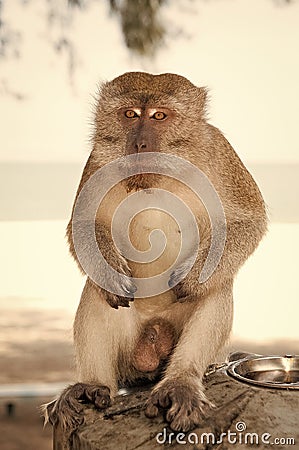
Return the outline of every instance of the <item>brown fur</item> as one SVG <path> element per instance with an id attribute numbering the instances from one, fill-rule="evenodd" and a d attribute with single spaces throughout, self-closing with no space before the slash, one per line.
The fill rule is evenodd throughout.
<path id="1" fill-rule="evenodd" d="M 77 196 L 86 182 L 95 171 L 107 163 L 136 151 L 157 151 L 176 155 L 188 160 L 204 172 L 214 186 L 223 204 L 227 226 L 226 246 L 219 265 L 211 277 L 203 285 L 197 282 L 211 243 L 211 228 L 209 218 L 203 204 L 189 188 L 167 176 L 141 174 L 122 182 L 108 193 L 99 209 L 96 222 L 96 234 L 100 249 L 107 260 L 118 272 L 137 277 L 151 276 L 174 260 L 178 250 L 179 233 L 174 222 L 159 211 L 144 212 L 132 222 L 130 236 L 134 245 L 141 250 L 146 250 L 148 233 L 155 228 L 163 228 L 168 239 L 165 253 L 156 262 L 145 264 L 133 263 L 119 254 L 113 243 L 110 232 L 110 224 L 114 207 L 131 192 L 147 188 L 162 188 L 179 196 L 192 210 L 196 217 L 201 239 L 199 251 L 193 268 L 179 284 L 163 294 L 143 299 L 133 298 L 134 285 L 129 283 L 126 290 L 133 295 L 117 296 L 100 288 L 88 278 L 75 319 L 74 336 L 79 380 L 84 384 L 84 397 L 89 398 L 87 385 L 108 386 L 113 397 L 121 384 L 132 383 L 141 376 L 134 366 L 134 358 L 146 323 L 156 317 L 167 320 L 176 333 L 176 342 L 166 366 L 163 378 L 154 389 L 146 410 L 148 416 L 157 416 L 160 407 L 167 410 L 166 419 L 174 430 L 188 430 L 199 424 L 210 405 L 203 392 L 202 377 L 207 366 L 213 362 L 229 336 L 232 324 L 232 296 L 233 280 L 239 268 L 255 249 L 266 230 L 267 221 L 263 199 L 255 182 L 221 132 L 206 121 L 206 90 L 195 86 L 186 79 L 174 74 L 152 75 L 145 73 L 127 73 L 101 86 L 96 110 L 93 149 L 84 169 Z M 169 110 L 167 121 L 157 123 L 146 114 L 152 108 Z M 123 113 L 127 108 L 140 112 L 140 118 L 131 123 L 125 119 Z M 78 262 L 72 239 L 72 220 L 67 230 L 71 253 Z M 175 283 L 178 273 L 175 269 L 170 281 Z M 63 396 L 56 410 L 63 412 Z M 154 374 L 149 371 L 145 376 L 152 380 Z"/>

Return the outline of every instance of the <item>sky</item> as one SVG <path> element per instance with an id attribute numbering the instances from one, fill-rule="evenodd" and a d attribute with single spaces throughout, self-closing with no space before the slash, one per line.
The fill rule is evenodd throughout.
<path id="1" fill-rule="evenodd" d="M 274 0 L 215 0 L 190 2 L 186 1 L 169 2 L 162 12 L 169 31 L 167 46 L 159 51 L 154 60 L 141 61 L 130 54 L 124 46 L 117 20 L 109 16 L 106 1 L 95 2 L 84 12 L 73 11 L 71 28 L 60 22 L 54 27 L 47 26 L 45 1 L 32 0 L 24 5 L 18 0 L 4 1 L 4 20 L 21 31 L 20 59 L 9 57 L 1 61 L 0 72 L 0 111 L 1 123 L 0 146 L 0 161 L 84 161 L 90 148 L 89 139 L 91 128 L 93 97 L 99 83 L 131 70 L 145 70 L 153 73 L 175 72 L 185 76 L 197 85 L 206 85 L 210 91 L 210 121 L 221 129 L 245 162 L 264 163 L 299 162 L 299 148 L 297 131 L 299 94 L 299 2 L 284 7 Z M 67 54 L 56 54 L 50 42 L 65 34 L 75 43 L 76 67 L 71 78 L 68 73 Z M 24 101 L 18 101 L 5 93 L 5 87 L 24 96 Z M 62 14 L 66 14 L 64 2 L 58 1 Z M 172 37 L 179 28 L 183 31 L 182 36 Z"/>

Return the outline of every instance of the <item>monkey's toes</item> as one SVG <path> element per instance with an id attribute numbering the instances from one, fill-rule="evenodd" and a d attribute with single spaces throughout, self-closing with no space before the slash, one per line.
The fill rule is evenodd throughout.
<path id="1" fill-rule="evenodd" d="M 83 407 L 79 401 L 83 393 L 83 389 L 81 383 L 78 383 L 73 385 L 66 388 L 61 394 L 59 398 L 55 401 L 51 402 L 47 405 L 45 405 L 44 411 L 45 419 L 53 425 L 55 425 L 59 422 L 64 429 L 70 431 L 78 427 L 83 421 L 83 416 L 81 415 Z"/>
<path id="2" fill-rule="evenodd" d="M 105 386 L 91 385 L 86 385 L 85 390 L 85 396 L 88 401 L 93 404 L 98 409 L 104 409 L 111 405 L 111 401 L 110 394 L 110 390 L 109 388 Z"/>
<path id="3" fill-rule="evenodd" d="M 169 423 L 171 429 L 175 431 L 181 431 L 186 432 L 191 430 L 202 423 L 206 416 L 208 416 L 211 410 L 214 406 L 205 396 L 205 395 L 194 386 L 185 385 L 177 381 L 170 381 L 163 384 L 155 390 L 153 392 L 146 406 L 145 415 L 150 418 L 156 417 L 159 413 L 159 409 L 164 409 L 166 421 Z"/>
<path id="4" fill-rule="evenodd" d="M 82 424 L 84 420 L 83 411 L 83 403 L 92 403 L 96 408 L 101 409 L 108 407 L 111 403 L 110 396 L 110 390 L 107 386 L 92 385 L 81 383 L 77 383 L 65 389 L 57 400 L 48 404 L 44 408 L 44 414 L 46 419 L 53 425 L 60 423 L 63 429 L 70 432 Z"/>

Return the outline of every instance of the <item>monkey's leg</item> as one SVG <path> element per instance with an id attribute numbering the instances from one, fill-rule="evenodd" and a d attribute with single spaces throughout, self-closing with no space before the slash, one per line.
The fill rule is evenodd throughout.
<path id="1" fill-rule="evenodd" d="M 200 424 L 208 410 L 213 406 L 206 397 L 203 391 L 202 379 L 207 366 L 213 362 L 228 338 L 231 330 L 232 322 L 232 282 L 227 286 L 222 286 L 215 292 L 199 302 L 191 318 L 186 323 L 176 348 L 172 356 L 164 377 L 153 390 L 146 409 L 146 416 L 151 417 L 157 416 L 160 408 L 166 409 L 166 420 L 170 423 L 170 427 L 176 431 L 187 431 Z"/>
<path id="2" fill-rule="evenodd" d="M 119 379 L 118 360 L 120 352 L 126 352 L 130 355 L 135 344 L 136 336 L 139 331 L 135 308 L 134 307 L 116 310 L 109 306 L 104 297 L 92 282 L 88 279 L 84 288 L 74 323 L 74 340 L 79 383 L 69 386 L 61 395 L 54 405 L 48 410 L 50 422 L 58 421 L 69 431 L 79 426 L 82 421 L 82 403 L 90 403 L 99 409 L 109 406 L 111 399 L 117 392 Z"/>

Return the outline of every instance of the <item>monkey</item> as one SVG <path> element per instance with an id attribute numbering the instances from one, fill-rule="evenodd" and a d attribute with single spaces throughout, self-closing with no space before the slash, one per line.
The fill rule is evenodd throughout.
<path id="1" fill-rule="evenodd" d="M 83 171 L 67 232 L 70 251 L 82 272 L 87 276 L 74 323 L 74 341 L 79 382 L 65 389 L 50 411 L 51 421 L 59 420 L 65 425 L 74 426 L 81 423 L 82 402 L 88 401 L 101 410 L 109 406 L 119 387 L 134 383 L 141 375 L 155 383 L 145 408 L 145 415 L 151 419 L 164 411 L 166 421 L 174 431 L 188 431 L 199 425 L 210 413 L 214 406 L 205 395 L 202 380 L 207 366 L 216 360 L 217 356 L 229 339 L 233 317 L 233 281 L 239 269 L 256 248 L 267 230 L 267 215 L 263 197 L 255 181 L 220 130 L 209 123 L 207 117 L 208 90 L 204 87 L 197 87 L 183 76 L 169 73 L 154 75 L 144 72 L 129 72 L 101 85 L 96 106 L 92 150 Z M 212 243 L 214 229 L 211 223 L 216 211 L 208 211 L 204 203 L 188 185 L 172 175 L 177 169 L 175 162 L 169 165 L 167 174 L 147 170 L 146 154 L 159 169 L 160 154 L 186 161 L 201 171 L 212 185 L 220 200 L 225 218 L 225 235 L 223 252 L 212 274 L 203 281 L 199 280 Z M 106 266 L 95 261 L 87 236 L 88 221 L 75 221 L 75 207 L 85 187 L 97 172 L 114 161 L 135 156 L 137 173 L 130 172 L 107 192 L 96 212 L 93 227 L 96 241 L 105 260 L 115 271 L 106 273 Z M 163 253 L 155 260 L 143 263 L 130 258 L 115 244 L 111 224 L 116 207 L 134 194 L 141 205 L 153 196 L 156 189 L 160 189 L 159 198 L 166 208 L 146 208 L 134 216 L 130 222 L 129 235 L 132 245 L 141 252 L 149 250 L 149 235 L 158 228 L 163 231 L 167 242 Z M 166 191 L 178 197 L 191 210 L 198 228 L 200 240 L 192 266 L 190 259 L 195 246 L 189 222 L 181 230 L 167 209 Z M 163 272 L 168 274 L 168 288 L 159 294 L 138 297 L 138 291 L 145 278 L 153 277 Z M 87 242 L 84 261 L 78 257 L 73 230 L 77 226 L 77 240 Z M 96 194 L 94 187 L 85 193 L 84 201 L 87 209 Z M 156 339 L 161 342 L 166 339 L 164 352 L 151 347 L 150 341 Z M 95 280 L 99 272 L 109 285 L 107 289 Z M 180 254 L 180 236 L 184 233 L 186 242 L 185 250 Z M 122 241 L 122 229 L 115 234 Z M 190 182 L 194 179 L 190 171 Z"/>

